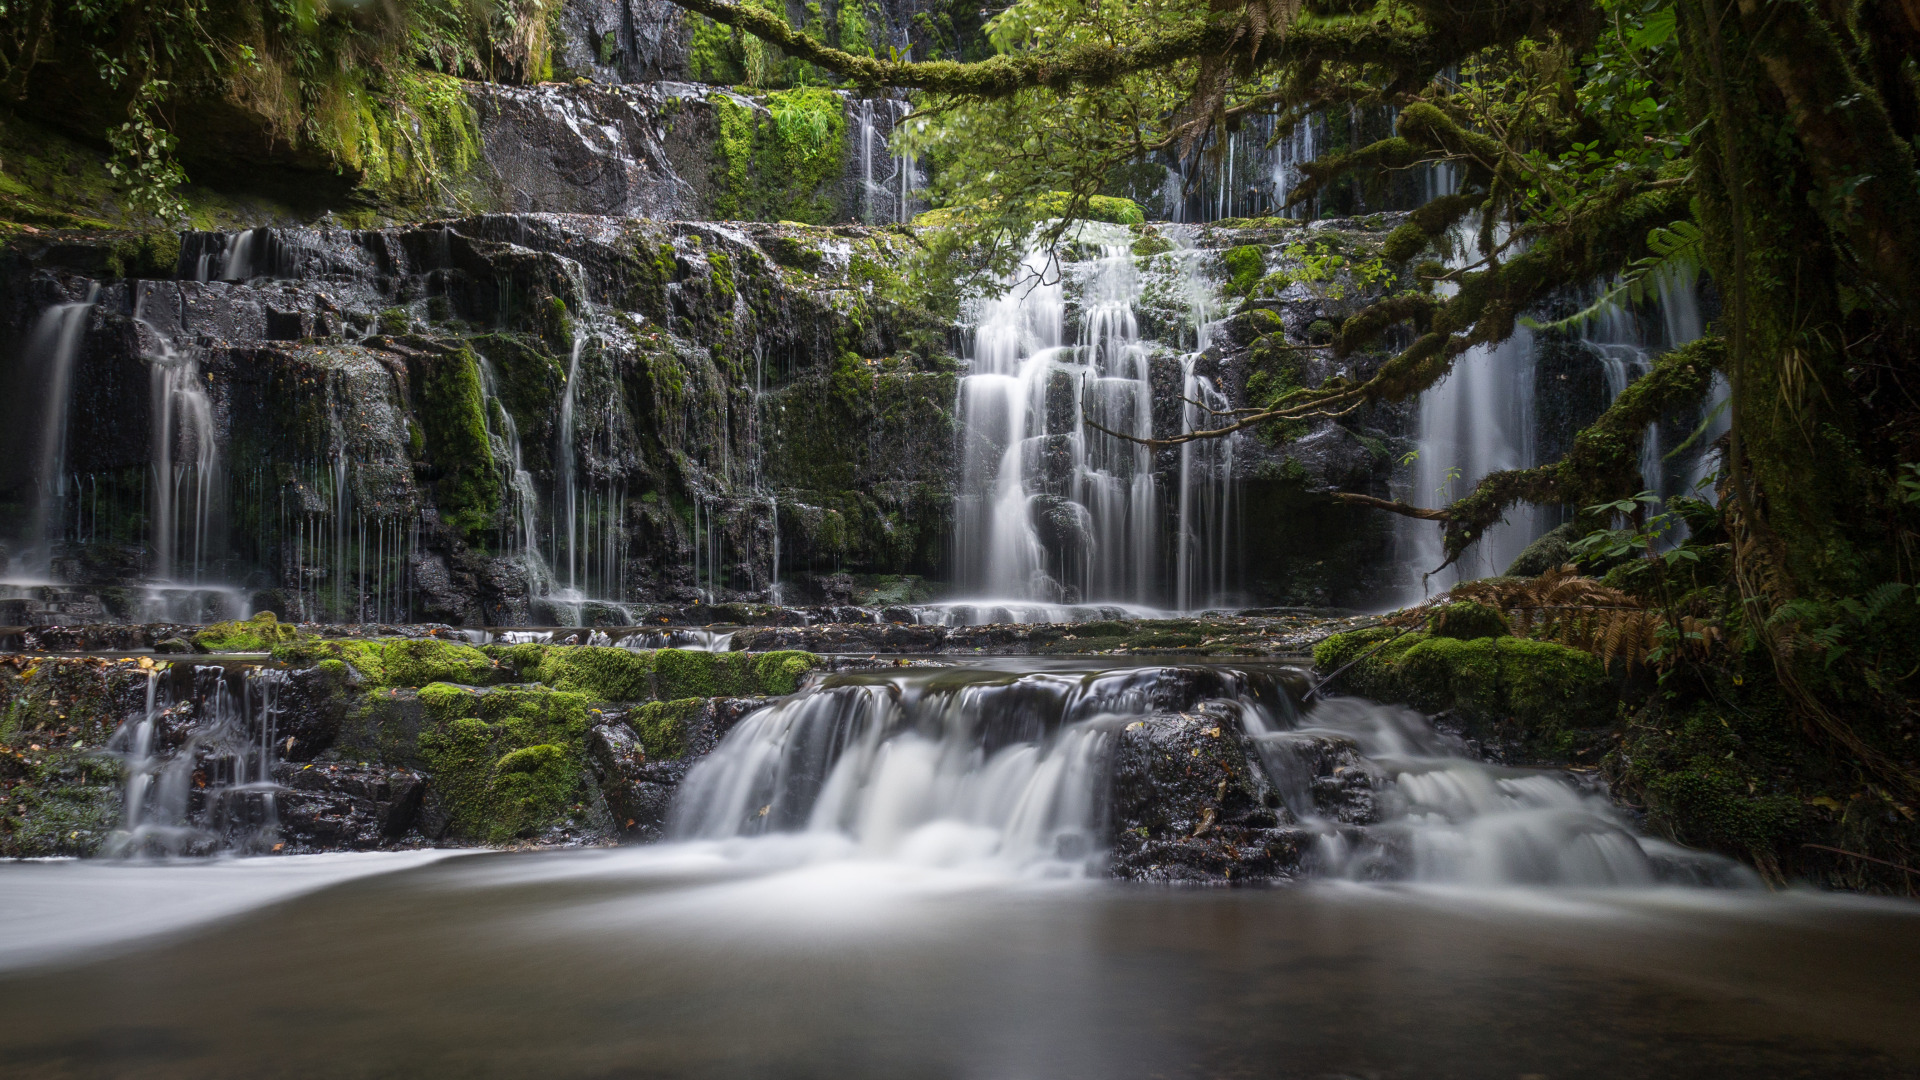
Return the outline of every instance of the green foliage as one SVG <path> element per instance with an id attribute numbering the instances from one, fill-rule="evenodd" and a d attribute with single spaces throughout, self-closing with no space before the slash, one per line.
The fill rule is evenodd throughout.
<path id="1" fill-rule="evenodd" d="M 1039 218 L 1071 217 L 1077 220 L 1097 221 L 1130 226 L 1144 225 L 1145 214 L 1133 199 L 1097 194 L 1078 201 L 1070 192 L 1048 192 L 1034 201 L 1033 212 Z"/>
<path id="2" fill-rule="evenodd" d="M 1595 320 L 1629 305 L 1639 305 L 1655 299 L 1663 286 L 1690 288 L 1704 267 L 1704 235 L 1697 225 L 1683 220 L 1649 231 L 1646 245 L 1653 253 L 1633 262 L 1593 304 L 1563 319 L 1544 324 L 1523 317 L 1523 324 L 1537 330 L 1579 330 Z"/>
<path id="3" fill-rule="evenodd" d="M 142 83 L 127 109 L 129 119 L 106 133 L 112 154 L 106 167 L 110 175 L 127 185 L 127 204 L 135 211 L 165 222 L 183 216 L 186 207 L 175 191 L 187 178 L 184 170 L 173 157 L 179 140 L 161 125 L 161 109 L 174 86 L 166 80 L 155 79 Z"/>
<path id="4" fill-rule="evenodd" d="M 845 151 L 846 123 L 843 104 L 836 93 L 822 88 L 799 88 L 766 94 L 766 115 L 724 93 L 711 95 L 719 128 L 718 150 L 724 169 L 714 200 L 716 212 L 724 218 L 748 220 L 785 220 L 821 224 L 831 221 L 838 212 L 838 194 L 834 185 L 842 168 Z"/>

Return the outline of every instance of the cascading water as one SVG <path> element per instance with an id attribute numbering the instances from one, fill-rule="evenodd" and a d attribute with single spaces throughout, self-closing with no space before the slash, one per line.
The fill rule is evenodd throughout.
<path id="1" fill-rule="evenodd" d="M 576 322 L 557 424 L 553 513 L 550 527 L 551 545 L 548 562 L 553 579 L 544 598 L 555 610 L 556 616 L 571 624 L 581 623 L 588 605 L 616 611 L 628 622 L 632 618 L 620 601 L 626 588 L 623 530 L 626 501 L 624 485 L 611 477 L 597 490 L 590 475 L 583 478 L 579 460 L 581 359 L 590 342 L 585 319 Z"/>
<path id="2" fill-rule="evenodd" d="M 552 574 L 542 555 L 538 532 L 538 497 L 532 475 L 526 468 L 517 422 L 500 397 L 498 376 L 491 362 L 477 351 L 475 356 L 479 370 L 487 435 L 497 460 L 506 462 L 504 471 L 508 495 L 508 515 L 502 537 L 502 549 L 524 567 L 529 597 L 549 595 L 552 585 Z"/>
<path id="3" fill-rule="evenodd" d="M 1420 396 L 1411 503 L 1436 509 L 1468 494 L 1479 481 L 1494 471 L 1528 468 L 1535 464 L 1534 373 L 1534 335 L 1522 324 L 1503 342 L 1472 347 L 1456 359 L 1450 372 Z M 1501 573 L 1550 524 L 1544 512 L 1529 503 L 1511 509 L 1504 522 L 1491 528 L 1445 571 L 1442 583 L 1429 583 L 1425 577 L 1446 561 L 1440 535 L 1431 523 L 1405 520 L 1399 524 L 1401 541 L 1411 553 L 1404 561 L 1412 579 L 1405 599 L 1415 601 L 1448 583 Z M 1470 221 L 1454 228 L 1449 266 L 1465 266 L 1477 241 L 1478 224 Z M 1453 286 L 1442 284 L 1440 292 L 1449 296 Z"/>
<path id="4" fill-rule="evenodd" d="M 683 840 L 798 834 L 808 839 L 815 857 L 876 859 L 946 866 L 991 866 L 1026 874 L 1081 876 L 1103 871 L 1112 834 L 1111 761 L 1126 733 L 1156 720 L 1232 717 L 1255 750 L 1253 760 L 1274 794 L 1270 829 L 1303 839 L 1295 874 L 1363 880 L 1409 880 L 1474 884 L 1644 885 L 1659 882 L 1746 884 L 1754 879 L 1735 864 L 1638 835 L 1604 796 L 1578 787 L 1564 773 L 1486 765 L 1412 711 L 1351 699 L 1326 699 L 1302 714 L 1292 703 L 1283 678 L 1257 670 L 1191 667 L 1033 671 L 1003 665 L 894 674 L 841 674 L 743 719 L 714 752 L 691 769 L 671 812 L 670 836 Z M 1202 738 L 1233 738 L 1232 724 L 1214 720 Z"/>
<path id="5" fill-rule="evenodd" d="M 89 317 L 98 296 L 98 284 L 92 284 L 84 301 L 54 305 L 40 315 L 28 340 L 25 361 L 29 367 L 44 371 L 46 395 L 35 495 L 23 540 L 29 546 L 12 568 L 14 576 L 36 584 L 51 581 L 53 551 L 57 538 L 64 533 L 67 496 L 67 451 L 73 368 Z"/>
<path id="6" fill-rule="evenodd" d="M 1063 607 L 1086 604 L 1180 606 L 1208 600 L 1224 589 L 1229 528 L 1232 443 L 1225 441 L 1180 454 L 1178 473 L 1163 480 L 1145 440 L 1154 436 L 1153 343 L 1142 339 L 1134 308 L 1142 288 L 1126 233 L 1108 226 L 1086 226 L 1081 241 L 1100 244 L 1097 258 L 1064 266 L 1048 255 L 1028 255 L 1005 293 L 974 304 L 971 368 L 959 387 L 962 475 L 957 509 L 956 560 L 963 589 L 992 600 L 966 602 L 1027 620 L 1063 618 Z M 1203 406 L 1181 408 L 1183 425 L 1207 424 L 1206 405 L 1225 405 L 1225 398 L 1193 366 L 1211 328 L 1212 302 L 1192 301 L 1196 352 L 1182 360 L 1182 392 Z M 1196 260 L 1186 260 L 1181 284 L 1197 294 L 1200 280 Z M 1073 345 L 1066 342 L 1070 306 L 1079 322 Z M 1163 489 L 1176 484 L 1172 508 Z"/>
<path id="7" fill-rule="evenodd" d="M 276 840 L 278 815 L 272 770 L 279 742 L 280 692 L 287 682 L 287 672 L 271 668 L 200 665 L 187 669 L 156 668 L 149 674 L 144 711 L 122 723 L 107 747 L 123 761 L 127 774 L 121 824 L 109 839 L 105 850 L 116 855 L 183 855 L 225 850 L 258 853 L 270 849 Z"/>
<path id="8" fill-rule="evenodd" d="M 907 223 L 914 216 L 919 179 L 916 162 L 911 154 L 894 154 L 889 147 L 890 136 L 912 111 L 909 102 L 888 98 L 863 98 L 854 103 L 855 134 L 861 173 L 859 200 L 859 219 L 869 224 Z"/>
<path id="9" fill-rule="evenodd" d="M 1703 332 L 1697 276 L 1690 272 L 1664 272 L 1657 275 L 1651 313 L 1623 304 L 1610 305 L 1580 329 L 1580 341 L 1601 360 L 1610 403 L 1633 382 L 1648 372 L 1657 356 L 1699 339 Z M 1695 490 L 1712 472 L 1712 457 L 1706 450 L 1727 430 L 1723 405 L 1729 392 L 1723 377 L 1716 373 L 1708 402 L 1694 415 L 1663 417 L 1645 428 L 1640 458 L 1640 469 L 1644 488 L 1663 498 L 1700 494 Z"/>
<path id="10" fill-rule="evenodd" d="M 213 411 L 196 350 L 179 348 L 165 329 L 143 317 L 151 286 L 136 283 L 133 320 L 147 346 L 142 357 L 148 363 L 150 391 L 152 580 L 143 588 L 143 617 L 148 620 L 209 621 L 248 615 L 244 592 L 214 579 L 226 529 L 225 513 L 229 503 Z"/>

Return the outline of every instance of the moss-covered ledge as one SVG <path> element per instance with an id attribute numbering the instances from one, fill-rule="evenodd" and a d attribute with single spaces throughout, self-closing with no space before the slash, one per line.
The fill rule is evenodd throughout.
<path id="1" fill-rule="evenodd" d="M 1560 762 L 1578 759 L 1597 765 L 1601 736 L 1613 726 L 1619 712 L 1620 688 L 1596 656 L 1555 644 L 1501 634 L 1467 637 L 1381 626 L 1335 635 L 1319 643 L 1314 650 L 1315 666 L 1326 676 L 1352 663 L 1335 685 L 1338 690 L 1433 713 L 1448 713 L 1477 738 L 1494 738 L 1519 745 L 1531 758 Z"/>

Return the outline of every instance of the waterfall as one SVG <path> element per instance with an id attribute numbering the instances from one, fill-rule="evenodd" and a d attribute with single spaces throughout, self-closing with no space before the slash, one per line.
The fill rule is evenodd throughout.
<path id="1" fill-rule="evenodd" d="M 44 371 L 46 394 L 37 475 L 37 489 L 24 538 L 32 546 L 26 564 L 14 568 L 35 582 L 51 581 L 54 547 L 64 533 L 67 496 L 67 464 L 73 368 L 98 291 L 97 283 L 91 284 L 85 301 L 53 305 L 40 315 L 29 337 L 23 362 L 27 368 Z"/>
<path id="2" fill-rule="evenodd" d="M 858 195 L 858 217 L 867 224 L 908 223 L 914 215 L 914 193 L 920 187 L 917 166 L 912 154 L 894 154 L 889 146 L 891 134 L 911 112 L 910 103 L 890 98 L 862 98 L 853 103 L 855 137 L 861 173 Z"/>
<path id="3" fill-rule="evenodd" d="M 1142 294 L 1141 275 L 1124 229 L 1088 224 L 1080 235 L 1082 244 L 1098 243 L 1098 256 L 1067 265 L 1041 252 L 1028 255 L 1002 293 L 971 304 L 971 367 L 959 386 L 961 484 L 956 509 L 955 557 L 958 580 L 973 598 L 960 604 L 974 617 L 1060 620 L 1077 605 L 1188 609 L 1224 596 L 1233 559 L 1232 439 L 1189 444 L 1162 465 L 1140 441 L 1155 435 L 1154 358 L 1165 345 L 1142 338 L 1135 308 Z M 1171 411 L 1183 431 L 1214 426 L 1212 410 L 1228 407 L 1223 391 L 1201 367 L 1219 309 L 1217 287 L 1203 274 L 1203 253 L 1186 248 L 1173 253 L 1169 294 L 1187 305 L 1192 350 L 1177 357 L 1182 405 Z M 1068 311 L 1078 324 L 1069 344 Z"/>
<path id="4" fill-rule="evenodd" d="M 538 540 L 538 498 L 532 476 L 525 467 L 522 445 L 515 419 L 498 394 L 499 379 L 490 361 L 476 350 L 475 356 L 481 377 L 482 402 L 488 438 L 494 446 L 496 459 L 505 460 L 508 497 L 508 518 L 502 546 L 510 556 L 519 560 L 523 566 L 530 600 L 549 595 L 553 576 L 542 557 Z"/>
<path id="5" fill-rule="evenodd" d="M 142 618 L 148 621 L 205 621 L 245 617 L 250 612 L 242 589 L 217 581 L 217 560 L 224 555 L 228 493 L 211 401 L 196 349 L 177 347 L 168 331 L 143 317 L 149 288 L 136 284 L 133 323 L 152 344 L 141 353 L 149 368 L 152 577 L 141 593 Z"/>
<path id="6" fill-rule="evenodd" d="M 158 666 L 149 672 L 144 711 L 122 723 L 107 748 L 125 764 L 127 776 L 121 824 L 108 841 L 107 852 L 119 855 L 183 855 L 225 850 L 259 853 L 271 848 L 277 838 L 278 819 L 273 768 L 279 743 L 280 693 L 288 679 L 287 671 L 261 667 L 232 668 L 200 664 L 187 671 Z M 183 674 L 190 676 L 181 695 L 171 685 Z"/>
<path id="7" fill-rule="evenodd" d="M 1418 456 L 1414 464 L 1414 503 L 1439 508 L 1471 492 L 1475 484 L 1492 472 L 1533 466 L 1534 345 L 1532 332 L 1518 326 L 1512 336 L 1497 345 L 1473 347 L 1457 358 L 1450 373 L 1419 397 Z M 1528 503 L 1510 509 L 1505 522 L 1489 529 L 1447 573 L 1451 581 L 1467 580 L 1499 573 L 1544 530 L 1545 515 Z M 1444 559 L 1439 534 L 1431 523 L 1413 522 L 1417 541 L 1415 570 L 1424 573 L 1438 567 Z"/>
<path id="8" fill-rule="evenodd" d="M 1228 590 L 1227 572 L 1232 560 L 1230 548 L 1233 537 L 1232 485 L 1234 438 L 1226 437 L 1185 443 L 1180 446 L 1175 608 L 1185 611 L 1219 602 Z M 1199 351 L 1181 358 L 1184 431 L 1204 430 L 1220 425 L 1219 415 L 1232 405 L 1212 380 L 1196 373 Z"/>
<path id="9" fill-rule="evenodd" d="M 1472 347 L 1456 358 L 1449 374 L 1419 396 L 1411 503 L 1438 509 L 1467 494 L 1490 473 L 1535 465 L 1534 372 L 1534 335 L 1522 324 L 1503 342 Z M 1501 573 L 1550 524 L 1546 511 L 1524 503 L 1509 510 L 1505 521 L 1488 529 L 1444 575 L 1449 583 Z M 1408 598 L 1415 601 L 1433 590 L 1423 577 L 1440 566 L 1445 559 L 1441 537 L 1434 524 L 1407 519 L 1399 523 L 1400 539 L 1410 552 L 1406 567 L 1414 577 Z M 1466 266 L 1477 242 L 1478 222 L 1470 219 L 1453 229 L 1450 267 Z M 1450 296 L 1455 286 L 1442 284 L 1440 293 Z"/>
<path id="10" fill-rule="evenodd" d="M 557 428 L 551 564 L 553 578 L 544 597 L 571 626 L 581 623 L 588 604 L 617 609 L 625 620 L 632 621 L 621 600 L 625 592 L 625 561 L 623 555 L 624 485 L 610 476 L 603 491 L 595 491 L 590 478 L 583 482 L 578 463 L 579 422 L 578 379 L 588 336 L 577 328 L 569 357 Z"/>
<path id="11" fill-rule="evenodd" d="M 1581 328 L 1578 340 L 1601 360 L 1609 403 L 1637 379 L 1648 372 L 1657 356 L 1699 339 L 1703 332 L 1696 273 L 1664 272 L 1657 275 L 1651 313 L 1624 303 L 1609 306 Z M 1723 406 L 1729 392 L 1723 376 L 1715 374 L 1708 400 L 1700 411 L 1687 416 L 1665 417 L 1649 425 L 1644 432 L 1639 462 L 1643 488 L 1663 498 L 1692 494 L 1713 471 L 1713 459 L 1708 449 L 1727 429 Z M 1691 438 L 1684 452 L 1678 448 Z"/>
<path id="12" fill-rule="evenodd" d="M 1604 796 L 1575 786 L 1565 773 L 1486 765 L 1410 710 L 1352 699 L 1324 700 L 1302 715 L 1280 682 L 1258 671 L 1183 667 L 1041 671 L 985 665 L 971 669 L 836 675 L 741 720 L 715 751 L 692 767 L 671 808 L 669 835 L 684 841 L 785 835 L 803 842 L 813 859 L 863 858 L 929 865 L 992 867 L 1028 875 L 1083 876 L 1104 870 L 1114 829 L 1113 758 L 1126 734 L 1149 723 L 1206 725 L 1233 716 L 1254 751 L 1248 760 L 1273 791 L 1271 827 L 1303 839 L 1303 871 L 1323 877 L 1479 884 L 1645 885 L 1663 881 L 1749 883 L 1753 877 L 1729 861 L 1642 837 Z M 1329 780 L 1326 761 L 1343 762 Z"/>

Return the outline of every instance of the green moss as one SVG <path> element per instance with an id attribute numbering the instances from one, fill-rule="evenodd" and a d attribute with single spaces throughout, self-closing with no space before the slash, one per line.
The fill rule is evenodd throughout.
<path id="1" fill-rule="evenodd" d="M 720 310 L 731 314 L 736 291 L 730 259 L 724 254 L 715 252 L 708 256 L 709 275 L 714 288 L 716 300 Z"/>
<path id="2" fill-rule="evenodd" d="M 1174 250 L 1175 246 L 1171 241 L 1164 237 L 1156 234 L 1142 237 L 1132 244 L 1131 249 L 1136 258 L 1144 259 Z"/>
<path id="3" fill-rule="evenodd" d="M 415 415 L 425 436 L 428 457 L 435 463 L 434 495 L 442 520 L 472 543 L 478 542 L 492 525 L 501 505 L 502 491 L 489 440 L 482 385 L 477 361 L 466 347 L 442 355 L 421 355 L 409 365 L 414 368 Z"/>
<path id="4" fill-rule="evenodd" d="M 655 654 L 657 694 L 661 700 L 671 700 L 693 697 L 782 695 L 795 692 L 801 680 L 819 663 L 812 654 L 794 651 L 773 652 L 755 655 L 743 652 L 715 653 L 663 648 Z"/>
<path id="5" fill-rule="evenodd" d="M 1777 694 L 1752 683 L 1724 686 L 1718 700 L 1702 700 L 1674 710 L 1656 702 L 1631 719 L 1618 753 L 1608 760 L 1618 784 L 1647 806 L 1652 825 L 1677 840 L 1747 858 L 1779 852 L 1791 860 L 1800 830 L 1809 825 L 1807 805 L 1796 789 L 1809 784 L 1830 787 L 1839 797 L 1825 796 L 1827 804 L 1844 807 L 1858 780 L 1851 775 L 1821 777 L 1821 755 L 1808 755 L 1791 714 Z M 1827 835 L 1821 838 L 1830 844 L 1840 837 Z"/>
<path id="6" fill-rule="evenodd" d="M 1081 219 L 1130 226 L 1144 225 L 1145 216 L 1138 204 L 1129 198 L 1095 194 L 1086 200 L 1080 212 Z M 1063 217 L 1072 209 L 1074 200 L 1072 194 L 1057 191 L 1040 195 L 1033 203 L 1035 213 L 1042 217 Z"/>
<path id="7" fill-rule="evenodd" d="M 825 224 L 834 220 L 839 210 L 838 183 L 844 165 L 846 126 L 843 101 L 832 90 L 806 86 L 767 94 L 765 115 L 724 94 L 711 96 L 718 123 L 717 149 L 724 166 L 713 202 L 716 215 L 723 218 Z"/>
<path id="8" fill-rule="evenodd" d="M 597 701 L 643 701 L 653 697 L 654 653 L 609 647 L 565 646 L 529 644 L 507 647 L 501 656 L 518 670 L 520 678 L 534 680 L 559 690 L 583 693 Z"/>
<path id="9" fill-rule="evenodd" d="M 419 735 L 419 755 L 432 773 L 432 782 L 455 835 L 495 843 L 536 835 L 579 814 L 584 795 L 584 749 L 589 720 L 587 695 L 543 688 L 505 688 L 482 691 L 443 684 L 424 686 L 418 695 L 434 725 Z"/>
<path id="10" fill-rule="evenodd" d="M 688 18 L 691 31 L 688 56 L 689 68 L 696 80 L 721 84 L 737 84 L 745 81 L 742 48 L 733 29 L 700 15 L 690 14 Z"/>
<path id="11" fill-rule="evenodd" d="M 325 664 L 330 661 L 350 665 L 370 687 L 419 687 L 438 682 L 486 686 L 500 681 L 504 673 L 495 660 L 474 646 L 432 638 L 410 639 L 330 640 L 307 638 L 273 647 L 274 658 L 295 665 Z"/>
<path id="12" fill-rule="evenodd" d="M 1467 640 L 1510 636 L 1511 628 L 1505 616 L 1497 610 L 1482 604 L 1464 601 L 1445 605 L 1433 614 L 1428 630 L 1433 637 Z"/>
<path id="13" fill-rule="evenodd" d="M 116 761 L 85 750 L 33 750 L 24 745 L 0 745 L 0 775 L 12 773 L 15 778 L 3 786 L 9 802 L 0 808 L 0 857 L 86 856 L 96 854 L 120 819 L 122 773 Z"/>
<path id="14" fill-rule="evenodd" d="M 109 249 L 105 269 L 112 277 L 133 278 L 172 278 L 177 270 L 180 254 L 179 234 L 170 232 L 149 232 L 115 241 Z"/>
<path id="15" fill-rule="evenodd" d="M 1232 296 L 1243 297 L 1250 295 L 1266 270 L 1263 250 L 1258 245 L 1242 245 L 1228 250 L 1222 258 L 1230 277 L 1224 291 Z"/>
<path id="16" fill-rule="evenodd" d="M 303 636 L 295 626 L 279 623 L 273 612 L 263 612 L 245 621 L 236 621 L 214 624 L 194 634 L 193 641 L 196 649 L 211 653 L 266 652 L 278 646 L 299 642 Z"/>
<path id="17" fill-rule="evenodd" d="M 398 337 L 406 334 L 411 330 L 412 320 L 408 310 L 398 307 L 391 307 L 380 311 L 377 321 L 378 327 L 382 334 L 392 337 Z"/>
<path id="18" fill-rule="evenodd" d="M 1466 640 L 1414 632 L 1398 636 L 1398 629 L 1382 627 L 1333 636 L 1315 647 L 1315 666 L 1328 673 L 1356 659 L 1381 641 L 1391 641 L 1354 665 L 1342 678 L 1342 689 L 1379 700 L 1407 704 L 1427 712 L 1455 711 L 1471 725 L 1517 728 L 1517 733 L 1547 751 L 1560 744 L 1568 730 L 1602 728 L 1614 720 L 1619 700 L 1619 690 L 1597 658 L 1588 653 L 1545 642 L 1502 636 Z"/>
<path id="19" fill-rule="evenodd" d="M 340 79 L 309 88 L 302 127 L 304 136 L 334 161 L 339 169 L 357 179 L 361 197 L 380 205 L 401 209 L 421 209 L 445 200 L 452 185 L 469 173 L 481 158 L 478 120 L 459 78 L 401 67 L 381 70 L 365 81 Z"/>
<path id="20" fill-rule="evenodd" d="M 688 727 L 706 705 L 707 699 L 695 697 L 669 701 L 651 702 L 631 712 L 627 718 L 648 758 L 660 760 L 680 758 L 688 749 Z"/>
<path id="21" fill-rule="evenodd" d="M 819 271 L 823 261 L 823 254 L 819 248 L 793 236 L 779 236 L 772 239 L 766 246 L 774 261 L 781 265 L 810 272 Z M 854 277 L 872 279 L 876 274 L 885 272 L 871 260 L 862 259 L 863 267 L 851 268 Z"/>

